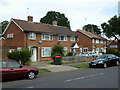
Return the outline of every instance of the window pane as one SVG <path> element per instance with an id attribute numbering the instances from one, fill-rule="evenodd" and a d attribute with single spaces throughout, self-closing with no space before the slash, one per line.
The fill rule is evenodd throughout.
<path id="1" fill-rule="evenodd" d="M 0 68 L 7 68 L 7 64 L 6 61 L 0 61 Z"/>
<path id="2" fill-rule="evenodd" d="M 8 61 L 9 67 L 12 68 L 21 67 L 19 66 L 21 65 L 16 62 L 12 61 Z"/>

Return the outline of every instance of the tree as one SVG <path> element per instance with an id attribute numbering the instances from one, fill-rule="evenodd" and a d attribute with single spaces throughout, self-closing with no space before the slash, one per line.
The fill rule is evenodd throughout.
<path id="1" fill-rule="evenodd" d="M 93 32 L 100 35 L 101 33 L 100 29 L 101 30 L 97 25 L 91 24 L 86 25 L 84 26 L 85 30 L 91 32 L 92 29 L 95 31 Z"/>
<path id="2" fill-rule="evenodd" d="M 120 36 L 120 15 L 118 18 L 115 14 L 114 18 L 113 16 L 110 20 L 109 19 L 107 23 L 105 22 L 101 24 L 101 26 L 103 30 L 103 31 L 108 38 L 110 38 L 114 37 L 118 42 L 117 45 L 118 43 L 118 47 L 120 47 L 120 39 L 118 39 L 118 36 Z"/>
<path id="3" fill-rule="evenodd" d="M 2 26 L 2 32 L 4 32 L 4 31 L 7 26 L 9 22 L 5 20 L 6 21 L 1 22 Z"/>
<path id="4" fill-rule="evenodd" d="M 47 16 L 45 16 L 42 18 L 40 20 L 41 23 L 49 24 L 53 25 L 52 24 L 53 21 L 57 21 L 57 24 L 60 26 L 64 26 L 69 28 L 70 30 L 70 20 L 69 22 L 67 17 L 65 17 L 65 14 L 61 14 L 60 12 L 50 11 L 48 11 L 46 15 Z"/>

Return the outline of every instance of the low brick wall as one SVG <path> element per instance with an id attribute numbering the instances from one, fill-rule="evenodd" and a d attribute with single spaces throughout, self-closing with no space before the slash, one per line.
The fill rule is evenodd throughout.
<path id="1" fill-rule="evenodd" d="M 86 61 L 87 59 L 87 57 L 83 56 L 66 56 L 68 57 L 63 57 L 62 60 L 62 62 L 73 62 L 82 61 Z"/>

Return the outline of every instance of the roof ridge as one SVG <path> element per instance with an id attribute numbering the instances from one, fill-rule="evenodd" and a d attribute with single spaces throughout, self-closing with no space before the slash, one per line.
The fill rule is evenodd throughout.
<path id="1" fill-rule="evenodd" d="M 37 24 L 45 24 L 45 25 L 49 25 L 49 26 L 55 26 L 50 24 L 42 23 L 41 22 L 32 22 Z M 10 18 L 14 20 L 24 21 L 29 23 L 29 21 L 26 20 L 16 19 L 15 18 Z M 54 27 L 62 27 L 62 28 L 67 28 L 67 27 L 64 26 L 59 26 L 58 25 Z M 69 28 L 68 28 L 69 29 Z M 71 29 L 70 30 L 71 30 Z"/>

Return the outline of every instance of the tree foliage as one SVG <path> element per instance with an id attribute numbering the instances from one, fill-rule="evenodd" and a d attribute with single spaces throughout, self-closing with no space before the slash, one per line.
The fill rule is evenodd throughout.
<path id="1" fill-rule="evenodd" d="M 2 26 L 2 32 L 4 32 L 4 31 L 7 26 L 9 22 L 5 20 L 6 21 L 1 22 Z"/>
<path id="2" fill-rule="evenodd" d="M 108 21 L 107 23 L 105 22 L 101 24 L 101 26 L 103 30 L 103 31 L 108 38 L 116 37 L 114 38 L 118 39 L 117 36 L 117 35 L 120 36 L 120 17 L 117 17 L 116 15 L 109 20 Z"/>
<path id="3" fill-rule="evenodd" d="M 92 29 L 95 31 L 93 32 L 100 35 L 101 34 L 101 30 L 97 25 L 91 24 L 86 25 L 84 26 L 85 30 L 91 32 Z"/>
<path id="4" fill-rule="evenodd" d="M 105 22 L 101 24 L 101 26 L 103 30 L 103 31 L 108 38 L 110 38 L 114 37 L 118 42 L 117 44 L 119 45 L 117 46 L 120 47 L 120 39 L 117 37 L 120 36 L 120 15 L 119 17 L 115 15 L 116 16 L 112 17 L 110 20 L 109 19 L 107 23 Z M 119 48 L 119 49 L 120 49 L 120 48 Z"/>
<path id="5" fill-rule="evenodd" d="M 46 15 L 47 16 L 45 16 L 42 18 L 40 20 L 41 23 L 49 24 L 53 25 L 52 24 L 53 21 L 57 21 L 57 24 L 60 26 L 64 26 L 69 28 L 70 30 L 70 20 L 69 22 L 67 17 L 65 17 L 65 14 L 61 14 L 60 12 L 50 11 L 48 11 Z"/>

